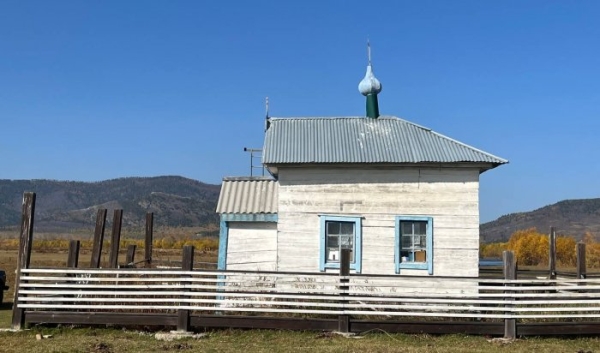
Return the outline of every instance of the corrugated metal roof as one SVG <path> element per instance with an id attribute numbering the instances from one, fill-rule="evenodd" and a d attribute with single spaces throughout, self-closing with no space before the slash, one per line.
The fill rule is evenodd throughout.
<path id="1" fill-rule="evenodd" d="M 275 180 L 265 177 L 228 177 L 223 179 L 216 212 L 220 214 L 226 213 L 249 214 L 272 213 L 277 214 L 278 192 L 278 184 Z"/>
<path id="2" fill-rule="evenodd" d="M 387 116 L 374 119 L 359 117 L 310 118 L 269 118 L 270 126 L 266 132 L 263 156 L 263 164 L 322 163 L 455 163 L 461 162 L 490 163 L 495 166 L 509 162 L 508 161 L 457 141 L 426 128 L 396 117 Z"/>

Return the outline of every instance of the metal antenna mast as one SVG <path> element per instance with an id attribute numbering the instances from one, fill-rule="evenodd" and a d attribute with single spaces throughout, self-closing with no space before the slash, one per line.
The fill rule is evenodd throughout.
<path id="1" fill-rule="evenodd" d="M 245 146 L 244 151 L 250 153 L 250 177 L 254 176 L 254 170 L 259 169 L 261 170 L 261 175 L 264 176 L 265 174 L 264 166 L 263 166 L 261 161 L 262 153 L 262 149 L 260 149 L 246 148 Z M 255 165 L 255 162 L 257 158 L 258 160 L 258 165 Z"/>

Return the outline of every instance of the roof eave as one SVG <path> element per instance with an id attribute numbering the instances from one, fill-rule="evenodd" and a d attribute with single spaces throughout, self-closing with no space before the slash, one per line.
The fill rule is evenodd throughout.
<path id="1" fill-rule="evenodd" d="M 308 163 L 301 162 L 291 163 L 265 163 L 267 170 L 271 173 L 277 175 L 279 167 L 287 167 L 294 168 L 298 167 L 307 168 L 313 167 L 314 168 L 330 167 L 341 168 L 372 167 L 392 168 L 411 167 L 442 168 L 477 168 L 483 171 L 492 169 L 500 165 L 508 163 L 508 161 L 500 163 L 482 162 L 427 162 L 405 163 L 389 163 L 383 162 L 361 163 L 314 163 L 316 162 Z"/>

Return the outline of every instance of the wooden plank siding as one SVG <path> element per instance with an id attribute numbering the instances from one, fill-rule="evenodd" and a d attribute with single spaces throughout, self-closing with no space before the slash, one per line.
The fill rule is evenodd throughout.
<path id="1" fill-rule="evenodd" d="M 264 271 L 271 271 L 276 270 L 277 250 L 277 224 L 272 222 L 229 222 L 227 258 L 227 268 L 231 270 Z"/>
<path id="2" fill-rule="evenodd" d="M 344 168 L 325 167 L 315 168 L 279 167 L 278 233 L 277 237 L 278 271 L 318 271 L 319 266 L 320 230 L 319 215 L 362 216 L 362 274 L 395 274 L 394 252 L 395 224 L 396 216 L 419 215 L 433 217 L 433 276 L 455 276 L 478 277 L 479 226 L 479 170 L 475 168 Z M 411 270 L 403 269 L 401 275 L 427 275 L 427 270 Z"/>

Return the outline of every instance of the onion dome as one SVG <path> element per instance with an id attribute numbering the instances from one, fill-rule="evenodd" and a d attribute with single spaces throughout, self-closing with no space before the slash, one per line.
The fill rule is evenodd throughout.
<path id="1" fill-rule="evenodd" d="M 370 44 L 368 41 L 367 45 L 368 55 L 368 64 L 366 73 L 364 78 L 360 82 L 358 86 L 359 91 L 362 95 L 366 96 L 366 115 L 367 117 L 375 119 L 379 117 L 379 108 L 378 103 L 377 94 L 381 92 L 382 86 L 379 80 L 374 76 L 371 63 L 371 55 Z"/>

